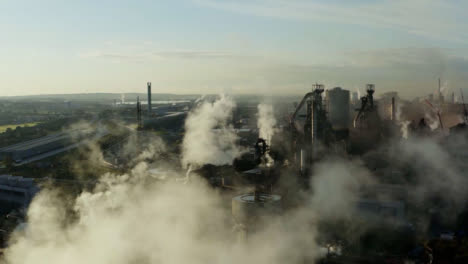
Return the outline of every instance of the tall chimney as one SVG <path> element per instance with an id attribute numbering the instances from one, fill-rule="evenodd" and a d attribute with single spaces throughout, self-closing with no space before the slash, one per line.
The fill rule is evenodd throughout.
<path id="1" fill-rule="evenodd" d="M 395 97 L 392 97 L 391 106 L 391 120 L 394 121 L 395 121 L 396 117 L 395 99 Z"/>
<path id="2" fill-rule="evenodd" d="M 152 103 L 151 94 L 151 82 L 147 82 L 147 89 L 148 97 L 147 95 L 148 101 L 148 111 L 150 115 L 152 111 L 152 106 L 151 101 Z"/>
<path id="3" fill-rule="evenodd" d="M 139 96 L 137 96 L 137 119 L 138 129 L 142 129 L 142 125 L 141 110 L 141 104 L 139 98 Z"/>
<path id="4" fill-rule="evenodd" d="M 440 97 L 441 94 L 441 81 L 439 77 L 438 82 L 438 91 Z"/>
<path id="5" fill-rule="evenodd" d="M 441 81 L 439 77 L 439 86 L 438 91 L 439 103 L 443 103 L 444 101 L 444 96 L 442 95 L 441 86 Z"/>

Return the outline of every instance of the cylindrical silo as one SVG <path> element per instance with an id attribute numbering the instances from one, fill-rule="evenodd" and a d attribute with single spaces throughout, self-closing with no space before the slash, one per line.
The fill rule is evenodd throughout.
<path id="1" fill-rule="evenodd" d="M 240 239 L 246 238 L 248 234 L 256 229 L 256 225 L 259 224 L 267 217 L 280 214 L 282 210 L 282 200 L 280 195 L 260 193 L 256 193 L 254 194 L 246 194 L 235 196 L 232 200 L 232 214 L 236 225 L 235 229 Z"/>
<path id="2" fill-rule="evenodd" d="M 328 118 L 334 130 L 339 130 L 348 129 L 350 124 L 350 92 L 339 87 L 337 87 L 330 90 L 327 90 L 326 95 L 328 103 Z"/>

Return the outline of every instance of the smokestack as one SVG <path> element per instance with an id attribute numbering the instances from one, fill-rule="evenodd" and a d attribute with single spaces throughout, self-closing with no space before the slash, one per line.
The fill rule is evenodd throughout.
<path id="1" fill-rule="evenodd" d="M 395 121 L 396 117 L 395 99 L 395 97 L 392 97 L 391 106 L 391 120 L 394 121 Z"/>
<path id="2" fill-rule="evenodd" d="M 319 127 L 320 125 L 318 124 L 319 120 L 319 115 L 318 110 L 322 108 L 322 99 L 321 95 L 324 90 L 324 85 L 322 84 L 316 84 L 312 86 L 316 89 L 314 89 L 314 94 L 310 107 L 311 109 L 307 111 L 310 111 L 311 125 L 311 143 L 312 145 L 316 144 L 318 139 Z"/>
<path id="3" fill-rule="evenodd" d="M 441 81 L 439 77 L 438 82 L 438 91 L 440 97 L 441 94 Z"/>
<path id="4" fill-rule="evenodd" d="M 139 96 L 137 96 L 137 123 L 138 129 L 141 129 L 142 127 L 141 110 L 141 104 L 139 98 Z"/>
<path id="5" fill-rule="evenodd" d="M 438 91 L 439 103 L 443 103 L 444 102 L 444 98 L 441 91 L 441 81 L 439 77 Z"/>
<path id="6" fill-rule="evenodd" d="M 152 103 L 151 94 L 151 82 L 147 82 L 147 89 L 148 97 L 147 95 L 148 99 L 148 111 L 150 115 L 152 111 L 152 106 L 151 101 Z"/>
<path id="7" fill-rule="evenodd" d="M 366 86 L 368 101 L 370 105 L 371 108 L 375 107 L 374 106 L 373 93 L 374 95 L 375 89 L 375 85 L 373 84 L 367 84 Z"/>

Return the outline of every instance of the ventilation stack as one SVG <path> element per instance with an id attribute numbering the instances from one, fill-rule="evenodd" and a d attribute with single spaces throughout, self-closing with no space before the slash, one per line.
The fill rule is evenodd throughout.
<path id="1" fill-rule="evenodd" d="M 444 95 L 443 97 L 442 92 L 441 81 L 439 77 L 438 82 L 438 94 L 439 102 L 440 104 L 444 103 Z"/>
<path id="2" fill-rule="evenodd" d="M 142 127 L 141 109 L 141 104 L 139 99 L 139 95 L 137 98 L 137 122 L 139 131 L 141 129 L 142 129 L 143 125 Z"/>
<path id="3" fill-rule="evenodd" d="M 147 95 L 148 101 L 148 113 L 151 114 L 152 110 L 152 106 L 151 91 L 151 82 L 147 82 L 147 89 L 148 97 Z"/>

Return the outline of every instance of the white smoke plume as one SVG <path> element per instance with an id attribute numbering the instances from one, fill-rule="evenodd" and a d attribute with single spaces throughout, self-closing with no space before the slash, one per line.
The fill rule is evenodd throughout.
<path id="1" fill-rule="evenodd" d="M 426 112 L 425 118 L 428 126 L 430 127 L 431 131 L 433 131 L 439 128 L 440 126 L 440 121 L 437 116 L 436 114 L 427 114 Z"/>
<path id="2" fill-rule="evenodd" d="M 453 137 L 448 141 L 443 146 L 432 139 L 423 139 L 413 138 L 398 145 L 398 154 L 401 158 L 405 158 L 411 164 L 413 180 L 415 184 L 409 186 L 412 195 L 414 195 L 413 200 L 418 200 L 420 203 L 429 201 L 431 196 L 438 195 L 448 206 L 444 208 L 453 212 L 463 209 L 462 208 L 468 200 L 468 196 L 464 186 L 468 185 L 468 180 L 464 172 L 466 169 L 465 161 L 462 157 L 466 156 L 465 149 L 468 144 L 465 138 L 461 137 Z"/>
<path id="3" fill-rule="evenodd" d="M 357 86 L 356 91 L 358 95 L 358 99 L 359 101 L 362 95 L 359 86 L 358 88 Z"/>
<path id="4" fill-rule="evenodd" d="M 221 193 L 210 187 L 205 180 L 192 174 L 189 181 L 178 181 L 181 177 L 170 175 L 163 180 L 155 179 L 147 172 L 155 164 L 147 164 L 136 152 L 136 164 L 127 174 L 106 173 L 100 177 L 94 190 L 84 191 L 77 197 L 70 200 L 64 199 L 53 189 L 44 189 L 35 197 L 27 213 L 27 225 L 25 229 L 14 233 L 4 254 L 6 263 L 13 264 L 45 263 L 52 264 L 67 263 L 114 264 L 141 263 L 145 264 L 162 263 L 177 264 L 196 263 L 254 263 L 258 264 L 295 263 L 314 263 L 320 252 L 317 242 L 317 220 L 345 217 L 352 207 L 360 185 L 367 182 L 367 175 L 354 163 L 342 161 L 325 163 L 318 166 L 315 174 L 313 194 L 308 193 L 303 206 L 288 211 L 282 216 L 270 217 L 256 226 L 256 232 L 251 233 L 246 241 L 238 242 L 233 231 L 234 223 L 231 214 L 230 197 L 223 197 Z M 158 141 L 142 153 L 150 152 L 157 156 L 167 148 Z M 219 109 L 212 104 L 204 107 Z M 332 192 L 334 199 L 326 198 Z M 123 151 L 128 151 L 127 145 Z"/>
<path id="5" fill-rule="evenodd" d="M 449 89 L 449 82 L 447 81 L 445 81 L 441 84 L 440 91 L 444 96 L 448 96 L 449 95 L 448 91 L 449 91 L 448 87 Z"/>
<path id="6" fill-rule="evenodd" d="M 13 264 L 45 263 L 52 264 L 66 263 L 115 264 L 140 263 L 145 264 L 162 263 L 166 264 L 245 263 L 267 264 L 286 263 L 313 263 L 319 255 L 317 222 L 345 218 L 352 214 L 361 187 L 373 184 L 374 180 L 368 171 L 358 162 L 342 160 L 329 160 L 314 166 L 314 175 L 311 180 L 312 192 L 305 192 L 306 202 L 297 208 L 286 212 L 283 217 L 272 217 L 245 241 L 238 243 L 232 230 L 234 224 L 231 218 L 229 197 L 224 197 L 196 175 L 192 175 L 184 184 L 168 176 L 163 182 L 148 176 L 147 154 L 140 156 L 136 154 L 137 164 L 128 173 L 120 174 L 107 173 L 100 177 L 98 185 L 92 191 L 85 191 L 70 201 L 65 200 L 53 190 L 45 189 L 35 197 L 28 211 L 26 229 L 15 232 L 4 254 L 6 263 Z M 428 193 L 448 193 L 448 202 L 454 203 L 461 208 L 461 202 L 468 197 L 463 187 L 468 184 L 463 175 L 448 153 L 434 142 L 425 140 L 405 143 L 396 152 L 410 161 L 417 169 L 422 169 L 416 191 L 418 199 L 425 200 Z M 200 133 L 212 133 L 213 128 L 224 127 L 225 132 L 230 132 L 228 122 L 229 114 L 219 112 L 223 110 L 232 111 L 234 106 L 231 100 L 222 97 L 213 103 L 204 103 L 191 113 L 187 126 L 187 132 L 192 134 L 184 139 L 184 144 L 191 143 L 190 147 L 196 147 L 199 153 L 214 151 L 228 163 L 233 156 L 231 148 L 224 144 L 235 141 L 215 139 L 204 139 Z M 216 162 L 218 158 L 204 153 L 203 159 L 195 159 L 194 152 L 185 159 L 186 164 L 203 164 Z M 158 140 L 146 151 L 156 157 L 166 149 Z M 199 120 L 212 129 L 204 130 L 197 126 Z M 199 137 L 203 141 L 203 145 L 193 141 Z"/>
<path id="7" fill-rule="evenodd" d="M 140 132 L 137 134 L 132 134 L 128 136 L 122 147 L 120 155 L 126 159 L 127 166 L 133 166 L 137 163 L 158 157 L 164 152 L 167 151 L 166 146 L 161 138 L 151 133 Z"/>
<path id="8" fill-rule="evenodd" d="M 318 164 L 314 170 L 314 175 L 311 179 L 312 192 L 313 194 L 310 198 L 312 208 L 319 215 L 321 219 L 345 219 L 351 216 L 355 211 L 356 202 L 359 198 L 360 192 L 363 187 L 372 185 L 376 182 L 372 177 L 372 175 L 357 162 L 352 162 L 344 160 L 330 160 Z"/>
<path id="9" fill-rule="evenodd" d="M 412 209 L 407 211 L 409 219 L 422 234 L 431 230 L 431 218 L 433 213 L 440 214 L 442 219 L 448 223 L 453 222 L 462 211 L 466 209 L 466 205 L 468 201 L 468 194 L 465 190 L 468 180 L 465 172 L 467 168 L 466 161 L 466 150 L 468 142 L 463 135 L 452 135 L 442 140 L 436 136 L 430 137 L 413 135 L 407 139 L 391 142 L 376 153 L 372 152 L 370 156 L 381 156 L 382 161 L 388 164 L 387 170 L 396 171 L 395 175 L 387 174 L 381 174 L 380 179 L 386 183 L 391 184 L 398 189 L 404 190 L 404 198 L 402 198 L 400 191 L 393 193 L 395 199 L 403 199 L 407 207 Z"/>
<path id="10" fill-rule="evenodd" d="M 15 232 L 5 253 L 6 263 L 15 264 L 46 263 L 50 264 L 75 263 L 103 264 L 108 263 L 118 264 L 137 263 L 201 264 L 210 263 L 258 263 L 262 264 L 289 263 L 303 263 L 305 259 L 312 261 L 316 258 L 318 253 L 315 238 L 314 214 L 312 210 L 301 209 L 290 212 L 286 218 L 273 218 L 245 241 L 238 243 L 232 231 L 233 224 L 229 206 L 224 203 L 220 194 L 207 185 L 203 179 L 193 176 L 187 184 L 181 184 L 174 180 L 158 181 L 147 176 L 148 164 L 141 162 L 127 174 L 119 175 L 109 173 L 102 176 L 98 185 L 93 191 L 85 191 L 72 202 L 72 213 L 67 213 L 69 205 L 54 190 L 43 190 L 34 200 L 29 208 L 27 217 L 28 223 L 25 230 Z"/>
<path id="11" fill-rule="evenodd" d="M 28 213 L 28 227 L 24 234 L 17 233 L 6 253 L 7 263 L 171 263 L 203 263 L 207 261 L 216 262 L 225 252 L 218 255 L 211 254 L 217 250 L 223 251 L 223 247 L 217 245 L 226 243 L 221 235 L 227 232 L 223 225 L 225 214 L 214 193 L 201 183 L 187 187 L 170 182 L 158 185 L 144 181 L 145 176 L 134 172 L 130 174 L 118 176 L 108 175 L 102 179 L 101 184 L 94 192 L 85 192 L 76 199 L 74 209 L 77 219 L 71 223 L 64 217 L 66 209 L 51 192 L 44 191 L 34 201 Z"/>
<path id="12" fill-rule="evenodd" d="M 231 164 L 235 158 L 239 156 L 242 152 L 241 148 L 237 144 L 238 137 L 235 132 L 232 126 L 229 122 L 232 115 L 233 110 L 236 106 L 235 102 L 230 98 L 223 95 L 213 103 L 205 101 L 199 105 L 188 115 L 185 125 L 186 130 L 183 141 L 183 151 L 182 164 L 185 168 L 188 164 L 197 165 L 202 165 L 206 164 L 221 165 Z"/>
<path id="13" fill-rule="evenodd" d="M 276 126 L 277 122 L 275 118 L 274 113 L 273 106 L 270 104 L 259 104 L 258 107 L 258 115 L 257 124 L 259 131 L 259 137 L 264 139 L 266 140 L 269 145 L 271 142 L 272 137 L 276 131 Z"/>
<path id="14" fill-rule="evenodd" d="M 402 136 L 404 139 L 408 139 L 409 135 L 409 126 L 411 123 L 411 121 L 403 121 L 398 123 L 400 124 L 400 129 Z"/>
<path id="15" fill-rule="evenodd" d="M 268 264 L 313 262 L 319 255 L 316 225 L 318 219 L 329 217 L 336 217 L 353 207 L 348 205 L 350 196 L 354 197 L 360 179 L 353 179 L 345 166 L 327 172 L 320 170 L 317 180 L 319 188 L 330 191 L 329 187 L 336 191 L 337 199 L 323 199 L 324 192 L 320 192 L 301 208 L 290 211 L 282 217 L 272 217 L 241 243 L 236 240 L 229 204 L 223 203 L 223 198 L 200 178 L 192 175 L 191 181 L 182 184 L 172 179 L 165 181 L 159 181 L 149 178 L 146 172 L 148 167 L 146 163 L 140 163 L 126 175 L 106 174 L 102 176 L 98 185 L 93 191 L 84 192 L 72 202 L 73 212 L 71 218 L 67 213 L 69 203 L 65 203 L 53 190 L 43 190 L 35 199 L 29 208 L 27 228 L 14 234 L 5 253 L 6 263 L 15 264 L 46 263 L 50 264 L 75 263 L 103 264 L 152 263 L 194 264 L 217 263 L 251 263 Z M 345 178 L 343 184 L 334 185 L 341 177 Z M 318 218 L 316 211 L 325 214 Z"/>

